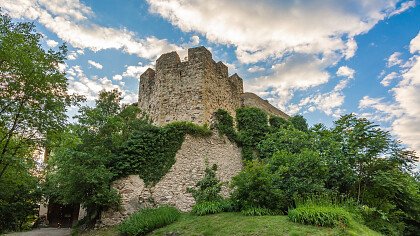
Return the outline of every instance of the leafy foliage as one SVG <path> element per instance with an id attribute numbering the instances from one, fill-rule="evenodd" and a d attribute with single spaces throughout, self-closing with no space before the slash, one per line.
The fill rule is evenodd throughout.
<path id="1" fill-rule="evenodd" d="M 121 94 L 116 90 L 107 92 L 101 91 L 95 107 L 82 107 L 78 116 L 78 124 L 69 126 L 67 130 L 60 134 L 60 138 L 53 144 L 45 190 L 50 199 L 65 204 L 82 204 L 88 210 L 88 224 L 93 224 L 102 210 L 111 207 L 117 207 L 119 203 L 119 197 L 116 191 L 109 184 L 114 180 L 132 174 L 138 174 L 148 184 L 156 183 L 171 167 L 175 161 L 175 156 L 183 141 L 186 134 L 197 136 L 206 136 L 212 134 L 206 126 L 199 126 L 185 122 L 175 122 L 162 127 L 157 127 L 149 124 L 146 118 L 139 119 L 140 111 L 136 106 L 120 106 Z"/>
<path id="2" fill-rule="evenodd" d="M 274 182 L 271 174 L 266 165 L 257 160 L 255 160 L 246 164 L 245 169 L 232 179 L 233 192 L 231 198 L 238 203 L 241 209 L 245 209 L 253 207 L 272 209 L 279 209 L 284 206 L 283 199 L 284 201 L 283 191 L 274 187 Z"/>
<path id="3" fill-rule="evenodd" d="M 317 152 L 305 149 L 302 152 L 295 154 L 285 151 L 280 151 L 274 154 L 272 158 L 269 160 L 267 169 L 269 169 L 273 180 L 273 187 L 280 190 L 283 192 L 283 206 L 280 207 L 284 211 L 293 204 L 294 197 L 299 196 L 304 196 L 329 192 L 325 187 L 325 183 L 328 171 L 329 170 L 326 162 L 321 158 Z"/>
<path id="4" fill-rule="evenodd" d="M 192 193 L 193 196 L 197 204 L 205 202 L 218 202 L 222 200 L 222 198 L 220 194 L 221 188 L 221 184 L 219 180 L 216 176 L 217 166 L 215 163 L 211 168 L 207 167 L 206 166 L 204 178 L 197 182 L 195 190 L 194 188 L 190 188 L 189 187 L 188 192 Z"/>
<path id="5" fill-rule="evenodd" d="M 289 210 L 288 215 L 290 220 L 297 223 L 308 224 L 319 226 L 348 226 L 352 220 L 350 213 L 343 208 L 339 207 L 335 207 L 329 206 L 331 207 L 321 206 L 300 206 L 295 209 Z"/>
<path id="6" fill-rule="evenodd" d="M 218 213 L 223 212 L 226 210 L 226 205 L 224 201 L 207 201 L 203 202 L 200 202 L 193 206 L 191 213 L 195 215 L 203 215 L 214 214 Z"/>
<path id="7" fill-rule="evenodd" d="M 180 213 L 176 208 L 169 206 L 162 206 L 157 208 L 143 209 L 138 212 L 133 214 L 119 225 L 118 229 L 121 235 L 132 236 L 145 235 L 150 232 L 154 230 L 162 227 L 172 223 L 176 221 L 180 218 Z"/>
<path id="8" fill-rule="evenodd" d="M 216 121 L 217 122 L 215 126 L 221 135 L 225 135 L 232 141 L 236 142 L 238 138 L 237 135 L 236 131 L 234 127 L 234 124 L 232 116 L 226 111 L 222 109 L 218 109 L 215 113 Z"/>
<path id="9" fill-rule="evenodd" d="M 33 158 L 40 147 L 47 145 L 47 136 L 63 128 L 67 117 L 65 113 L 68 105 L 74 104 L 81 98 L 76 96 L 69 96 L 67 92 L 68 84 L 64 73 L 59 70 L 59 65 L 64 63 L 67 51 L 65 44 L 60 46 L 58 51 L 45 51 L 41 46 L 43 35 L 37 32 L 33 23 L 23 22 L 14 23 L 8 15 L 3 13 L 0 8 L 0 190 L 0 231 L 6 230 L 19 230 L 26 226 L 29 219 L 34 217 L 36 203 L 40 200 L 39 181 L 35 175 L 37 171 Z"/>
<path id="10" fill-rule="evenodd" d="M 293 154 L 298 153 L 302 150 L 306 148 L 310 148 L 312 144 L 311 138 L 309 134 L 292 128 L 286 128 L 284 129 L 279 129 L 277 132 L 269 134 L 261 141 L 259 143 L 257 147 L 259 153 L 261 158 L 269 158 L 273 156 L 273 154 L 280 150 L 287 151 Z"/>
<path id="11" fill-rule="evenodd" d="M 289 121 L 296 129 L 301 131 L 306 132 L 308 131 L 308 125 L 305 118 L 303 116 L 299 115 L 295 115 L 289 119 Z"/>
<path id="12" fill-rule="evenodd" d="M 268 117 L 266 113 L 260 109 L 252 107 L 245 107 L 237 109 L 236 114 L 237 125 L 238 133 L 238 140 L 242 148 L 242 155 L 244 160 L 251 160 L 259 155 L 255 153 L 257 144 L 263 139 L 269 130 Z"/>
<path id="13" fill-rule="evenodd" d="M 281 128 L 285 128 L 291 124 L 290 122 L 285 119 L 281 117 L 275 116 L 271 116 L 269 117 L 269 121 L 270 127 L 274 130 L 276 130 Z"/>
<path id="14" fill-rule="evenodd" d="M 144 180 L 146 184 L 153 184 L 159 181 L 169 170 L 175 162 L 175 155 L 181 146 L 186 134 L 197 136 L 207 136 L 211 135 L 211 131 L 206 126 L 198 126 L 194 124 L 186 122 L 174 122 L 163 127 L 159 127 L 148 124 L 144 124 L 136 129 L 121 146 L 111 160 L 109 164 L 111 170 L 117 179 L 131 174 L 138 174 Z"/>

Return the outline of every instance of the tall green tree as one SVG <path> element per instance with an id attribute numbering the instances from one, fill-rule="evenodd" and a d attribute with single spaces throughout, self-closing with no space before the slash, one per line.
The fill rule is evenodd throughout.
<path id="1" fill-rule="evenodd" d="M 25 22 L 13 23 L 7 14 L 0 13 L 0 181 L 8 167 L 16 164 L 16 154 L 22 148 L 33 145 L 43 146 L 48 133 L 62 128 L 67 118 L 66 113 L 66 107 L 77 100 L 75 96 L 67 95 L 67 82 L 64 72 L 59 71 L 59 65 L 63 64 L 65 59 L 67 50 L 65 45 L 60 46 L 59 51 L 46 51 L 39 45 L 43 35 L 36 32 L 34 24 Z"/>
<path id="2" fill-rule="evenodd" d="M 128 137 L 134 129 L 146 121 L 138 119 L 139 109 L 135 106 L 121 106 L 121 93 L 117 90 L 111 91 L 101 91 L 94 107 L 85 106 L 80 109 L 77 124 L 71 125 L 63 132 L 59 136 L 53 144 L 49 163 L 49 167 L 45 189 L 50 200 L 65 204 L 80 204 L 86 208 L 88 213 L 89 221 L 94 222 L 102 210 L 106 208 L 118 205 L 119 197 L 116 191 L 109 186 L 115 175 L 109 168 L 109 163 L 117 153 L 122 144 Z"/>
<path id="3" fill-rule="evenodd" d="M 35 174 L 36 168 L 34 157 L 38 152 L 40 147 L 45 146 L 49 135 L 63 128 L 66 120 L 66 107 L 77 102 L 81 97 L 68 95 L 67 90 L 68 85 L 64 72 L 59 70 L 60 65 L 64 65 L 67 50 L 65 45 L 60 46 L 58 51 L 44 50 L 41 45 L 42 35 L 36 31 L 34 24 L 26 22 L 13 23 L 7 14 L 3 14 L 0 9 L 0 190 L 0 230 L 17 230 L 23 228 L 29 217 L 33 216 L 36 204 L 40 197 L 39 190 L 39 179 Z"/>

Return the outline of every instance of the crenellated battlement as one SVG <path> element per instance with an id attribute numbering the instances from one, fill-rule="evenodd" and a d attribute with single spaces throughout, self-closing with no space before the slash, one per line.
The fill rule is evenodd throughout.
<path id="1" fill-rule="evenodd" d="M 160 125 L 175 121 L 189 121 L 198 124 L 211 123 L 214 112 L 218 109 L 223 109 L 229 111 L 234 117 L 236 109 L 247 103 L 242 96 L 243 94 L 243 80 L 236 73 L 230 76 L 229 75 L 228 67 L 221 61 L 216 63 L 213 59 L 211 52 L 204 47 L 188 48 L 188 60 L 182 62 L 177 52 L 171 52 L 163 54 L 156 60 L 156 70 L 148 69 L 140 76 L 139 93 L 139 106 L 142 111 L 146 112 L 154 123 Z"/>

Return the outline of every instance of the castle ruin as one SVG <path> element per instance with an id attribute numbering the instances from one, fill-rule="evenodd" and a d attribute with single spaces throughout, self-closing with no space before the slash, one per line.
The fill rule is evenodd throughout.
<path id="1" fill-rule="evenodd" d="M 211 124 L 214 112 L 220 108 L 224 109 L 234 116 L 237 108 L 244 106 L 250 106 L 260 108 L 269 114 L 289 118 L 286 114 L 277 109 L 253 93 L 243 93 L 243 81 L 236 73 L 228 77 L 228 67 L 221 62 L 215 63 L 210 52 L 204 47 L 188 49 L 188 60 L 182 63 L 176 51 L 161 55 L 156 63 L 156 70 L 148 69 L 141 75 L 139 89 L 139 108 L 146 113 L 155 125 L 162 125 L 175 121 L 189 121 L 199 125 L 206 124 Z M 189 211 L 196 202 L 187 189 L 195 186 L 198 181 L 202 179 L 205 173 L 206 163 L 210 166 L 214 164 L 218 165 L 217 176 L 222 182 L 228 182 L 242 170 L 242 164 L 241 149 L 226 137 L 214 133 L 209 137 L 195 137 L 187 135 L 181 147 L 176 153 L 175 162 L 171 168 L 155 186 L 146 186 L 143 180 L 137 175 L 131 175 L 113 182 L 112 187 L 118 191 L 121 196 L 121 207 L 117 210 L 110 209 L 101 215 L 101 226 L 108 226 L 117 224 L 130 215 L 142 208 L 165 204 L 173 205 L 182 211 Z M 221 194 L 227 197 L 229 193 L 228 185 L 223 185 Z"/>
<path id="2" fill-rule="evenodd" d="M 234 116 L 236 109 L 242 106 L 250 106 L 257 107 L 272 115 L 288 118 L 287 115 L 253 93 L 243 93 L 243 81 L 236 73 L 230 76 L 228 74 L 228 68 L 224 63 L 220 61 L 216 63 L 212 58 L 212 54 L 204 47 L 188 48 L 188 60 L 182 62 L 179 56 L 176 52 L 172 52 L 161 55 L 156 62 L 156 70 L 149 68 L 140 76 L 139 91 L 139 98 L 138 103 L 141 110 L 147 113 L 154 124 L 161 125 L 175 121 L 189 121 L 201 125 L 207 123 L 211 123 L 213 114 L 217 109 L 224 109 Z"/>

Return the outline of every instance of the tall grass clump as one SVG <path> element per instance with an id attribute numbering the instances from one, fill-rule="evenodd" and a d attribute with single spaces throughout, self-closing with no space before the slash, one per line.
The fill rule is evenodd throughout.
<path id="1" fill-rule="evenodd" d="M 135 213 L 125 220 L 118 226 L 118 230 L 122 236 L 135 236 L 144 235 L 156 229 L 170 224 L 176 221 L 180 218 L 180 212 L 176 208 L 169 206 L 163 206 L 156 208 L 151 208 L 143 209 Z"/>
<path id="2" fill-rule="evenodd" d="M 300 199 L 295 200 L 296 205 L 296 209 L 289 209 L 288 214 L 289 220 L 298 223 L 329 227 L 338 226 L 348 226 L 354 221 L 352 214 L 343 207 L 340 204 L 336 199 L 323 196 L 324 197 L 314 197 L 308 198 L 304 200 Z"/>
<path id="3" fill-rule="evenodd" d="M 201 202 L 194 205 L 191 212 L 192 214 L 201 216 L 203 215 L 214 214 L 222 212 L 230 212 L 235 211 L 235 207 L 232 201 L 228 200 L 229 199 L 216 201 L 211 201 Z"/>

